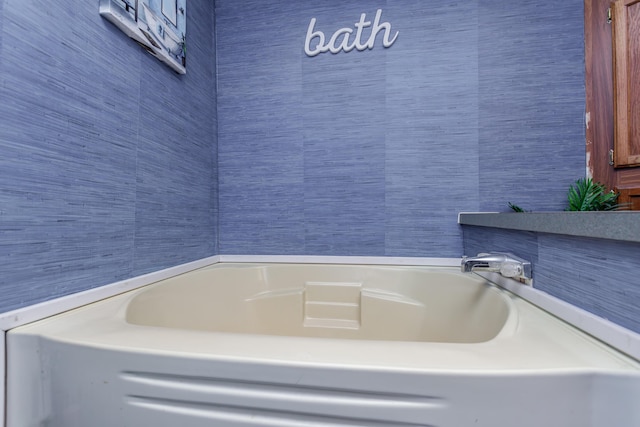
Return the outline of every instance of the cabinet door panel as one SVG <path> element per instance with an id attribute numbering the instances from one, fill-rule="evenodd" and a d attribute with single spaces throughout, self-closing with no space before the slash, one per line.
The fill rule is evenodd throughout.
<path id="1" fill-rule="evenodd" d="M 614 91 L 614 121 L 615 125 L 614 150 L 614 166 L 621 167 L 640 166 L 640 0 L 618 0 L 612 3 L 612 24 Z"/>

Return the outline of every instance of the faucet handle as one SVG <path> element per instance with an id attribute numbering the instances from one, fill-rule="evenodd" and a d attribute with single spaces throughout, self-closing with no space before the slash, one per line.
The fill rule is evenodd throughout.
<path id="1" fill-rule="evenodd" d="M 500 274 L 506 277 L 511 278 L 521 276 L 524 272 L 523 263 L 519 262 L 506 261 L 500 265 L 499 270 Z"/>

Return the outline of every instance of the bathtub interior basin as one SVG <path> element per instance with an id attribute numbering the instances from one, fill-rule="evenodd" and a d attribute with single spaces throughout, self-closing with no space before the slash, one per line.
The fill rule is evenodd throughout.
<path id="1" fill-rule="evenodd" d="M 376 340 L 472 343 L 485 342 L 511 330 L 517 321 L 517 315 L 508 298 L 494 286 L 475 276 L 434 268 L 412 270 L 395 267 L 299 265 L 231 265 L 227 268 L 206 269 L 152 286 L 135 296 L 128 305 L 126 320 L 131 324 L 157 327 L 235 333 Z"/>

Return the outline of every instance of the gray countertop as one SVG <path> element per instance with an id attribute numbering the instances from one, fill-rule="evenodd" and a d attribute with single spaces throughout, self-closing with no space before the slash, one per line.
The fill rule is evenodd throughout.
<path id="1" fill-rule="evenodd" d="M 458 219 L 459 224 L 466 225 L 557 234 L 635 242 L 640 242 L 640 211 L 616 211 L 614 212 L 543 212 L 521 213 L 460 213 Z"/>

